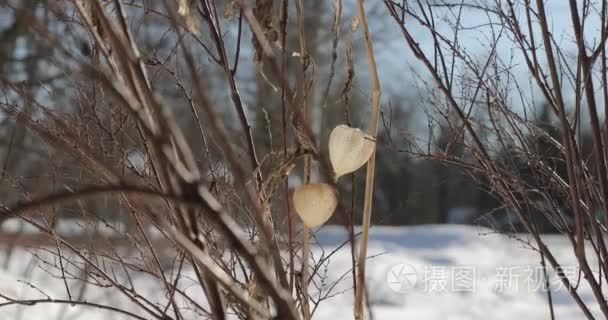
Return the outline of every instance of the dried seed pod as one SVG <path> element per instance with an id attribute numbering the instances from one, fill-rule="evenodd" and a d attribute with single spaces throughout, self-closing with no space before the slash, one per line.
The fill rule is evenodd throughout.
<path id="1" fill-rule="evenodd" d="M 322 183 L 315 183 L 313 184 L 306 184 L 299 187 L 293 194 L 293 200 L 295 209 L 305 225 L 311 228 L 321 225 L 330 218 L 337 206 L 338 200 L 336 191 L 332 186 Z"/>
<path id="2" fill-rule="evenodd" d="M 329 153 L 331 162 L 336 176 L 336 180 L 341 176 L 355 171 L 364 165 L 368 161 L 374 150 L 375 144 L 373 137 L 357 128 L 352 128 L 345 125 L 339 125 L 333 129 L 330 135 L 329 142 Z"/>

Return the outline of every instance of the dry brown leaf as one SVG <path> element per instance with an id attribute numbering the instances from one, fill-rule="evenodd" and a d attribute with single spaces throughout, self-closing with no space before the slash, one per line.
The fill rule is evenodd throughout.
<path id="1" fill-rule="evenodd" d="M 225 6 L 224 9 L 224 18 L 228 20 L 232 19 L 234 15 L 235 0 L 231 1 L 228 1 Z"/>
<path id="2" fill-rule="evenodd" d="M 196 9 L 196 1 L 192 0 L 178 0 L 178 14 L 185 18 L 186 24 L 187 29 L 191 32 L 198 35 L 199 33 L 199 21 L 196 15 L 197 14 Z"/>
<path id="3" fill-rule="evenodd" d="M 359 18 L 357 17 L 355 17 L 351 20 L 350 27 L 351 32 L 355 32 L 357 29 L 359 25 Z"/>

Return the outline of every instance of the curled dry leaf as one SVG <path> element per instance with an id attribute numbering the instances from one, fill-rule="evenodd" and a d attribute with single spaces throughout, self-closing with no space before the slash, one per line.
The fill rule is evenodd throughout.
<path id="1" fill-rule="evenodd" d="M 337 206 L 338 202 L 337 194 L 334 188 L 328 184 L 320 183 L 316 183 L 312 184 L 307 184 L 303 185 L 296 190 L 293 195 L 294 208 L 302 220 L 305 225 L 311 228 L 319 226 L 328 220 L 332 215 Z"/>
<path id="2" fill-rule="evenodd" d="M 333 129 L 330 135 L 329 142 L 329 150 L 330 160 L 336 174 L 336 179 L 344 175 L 355 171 L 364 165 L 368 161 L 374 150 L 375 144 L 373 137 L 357 128 L 352 128 L 345 125 L 339 125 Z"/>
<path id="3" fill-rule="evenodd" d="M 227 2 L 224 8 L 224 18 L 229 20 L 233 18 L 234 14 L 235 0 L 233 0 Z"/>
<path id="4" fill-rule="evenodd" d="M 196 15 L 197 14 L 196 7 L 196 0 L 178 0 L 178 14 L 185 18 L 187 30 L 197 35 L 199 34 L 199 23 L 198 19 Z"/>
<path id="5" fill-rule="evenodd" d="M 359 25 L 359 19 L 358 17 L 354 17 L 351 21 L 350 26 L 351 32 L 355 32 L 357 29 Z"/>

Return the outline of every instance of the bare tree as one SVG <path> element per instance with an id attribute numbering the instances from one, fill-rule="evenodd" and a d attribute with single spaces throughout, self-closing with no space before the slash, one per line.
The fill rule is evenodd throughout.
<path id="1" fill-rule="evenodd" d="M 606 100 L 606 2 L 569 1 L 569 10 L 576 51 L 575 58 L 556 40 L 544 1 L 437 1 L 432 3 L 385 1 L 385 5 L 402 33 L 403 39 L 417 60 L 422 63 L 442 96 L 443 103 L 438 104 L 439 111 L 455 115 L 446 119 L 458 137 L 462 136 L 468 156 L 449 154 L 427 156 L 462 165 L 471 172 L 485 176 L 490 182 L 493 192 L 499 195 L 504 205 L 515 210 L 524 229 L 533 236 L 533 246 L 540 254 L 542 262 L 553 268 L 587 318 L 595 317 L 577 292 L 578 279 L 567 278 L 551 249 L 546 244 L 536 222 L 539 214 L 546 216 L 570 241 L 581 275 L 591 288 L 603 316 L 608 317 L 608 307 L 603 290 L 606 271 L 605 225 L 608 199 L 605 193 L 606 181 L 605 116 L 603 125 L 599 120 L 598 101 Z M 535 113 L 534 101 L 529 98 L 539 91 L 559 125 L 559 136 L 556 140 L 547 129 L 535 124 L 532 118 Z M 481 60 L 465 48 L 463 35 L 473 25 L 473 30 L 482 30 L 488 57 Z M 549 159 L 530 137 L 544 137 L 560 152 Z M 591 159 L 585 156 L 581 132 L 587 125 L 591 128 L 593 139 L 593 154 Z M 528 84 L 512 72 L 514 56 L 525 65 L 532 84 Z M 422 28 L 433 41 L 432 48 L 422 47 L 414 28 Z M 497 51 L 505 42 L 513 48 L 511 59 Z M 519 170 L 522 162 L 534 172 L 530 179 Z M 500 161 L 498 155 L 500 149 L 508 150 L 507 161 Z M 486 20 L 473 22 L 464 18 L 465 13 Z M 586 106 L 590 123 L 584 124 L 582 114 Z M 447 21 L 448 29 L 437 28 L 438 21 Z M 565 96 L 574 97 L 574 106 L 567 105 Z M 589 23 L 594 19 L 600 21 L 598 27 Z M 481 137 L 482 131 L 489 135 L 484 141 Z M 597 210 L 604 213 L 601 218 L 596 215 Z M 572 215 L 573 223 L 568 223 L 568 215 Z M 557 170 L 563 163 L 565 171 Z M 597 82 L 602 89 L 598 95 Z M 454 85 L 457 77 L 461 85 Z"/>

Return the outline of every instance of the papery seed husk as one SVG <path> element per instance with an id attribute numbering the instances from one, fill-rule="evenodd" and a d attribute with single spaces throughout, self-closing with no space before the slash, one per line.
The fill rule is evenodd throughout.
<path id="1" fill-rule="evenodd" d="M 331 185 L 322 183 L 315 183 L 313 184 L 305 184 L 296 189 L 293 195 L 294 208 L 305 225 L 311 228 L 319 226 L 326 222 L 331 217 L 337 206 L 338 202 L 337 193 Z"/>
<path id="2" fill-rule="evenodd" d="M 331 131 L 329 142 L 329 148 L 330 160 L 336 175 L 336 179 L 343 175 L 356 171 L 366 163 L 374 151 L 375 145 L 373 137 L 357 128 L 352 128 L 345 125 L 339 125 Z"/>

